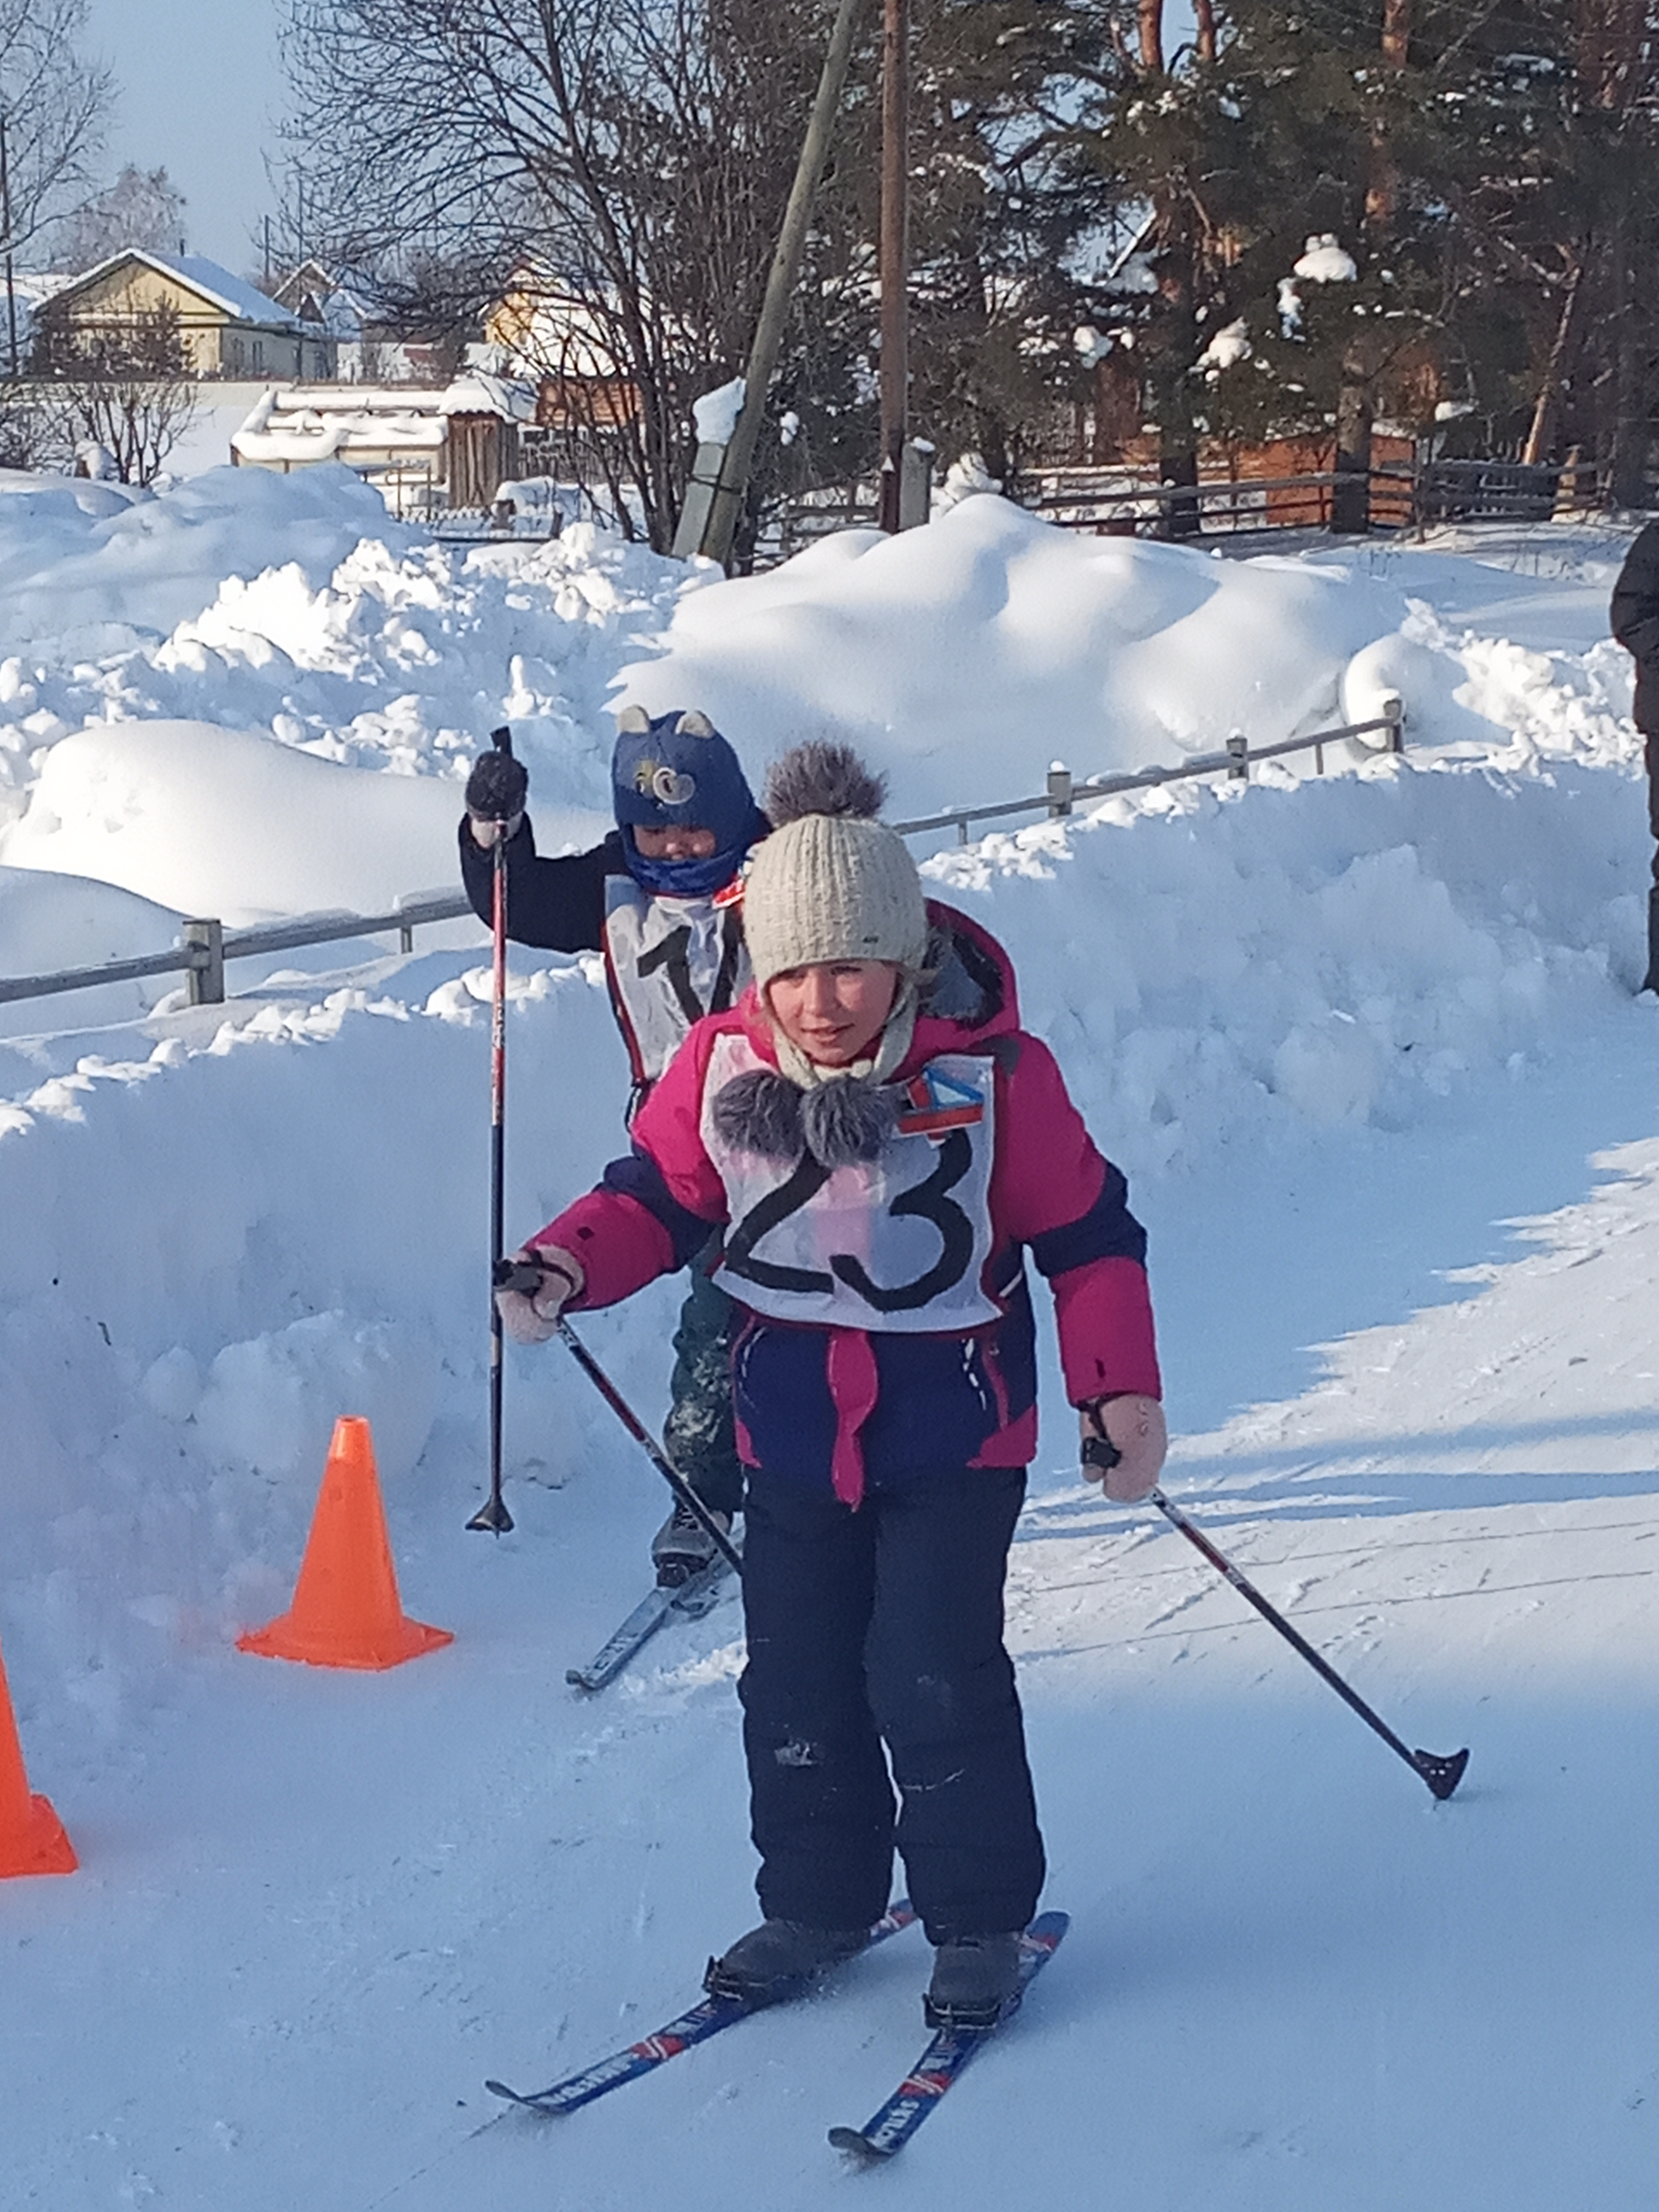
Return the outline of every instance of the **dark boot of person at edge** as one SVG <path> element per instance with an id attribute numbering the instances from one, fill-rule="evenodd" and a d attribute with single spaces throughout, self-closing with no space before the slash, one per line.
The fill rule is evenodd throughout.
<path id="1" fill-rule="evenodd" d="M 1635 538 L 1611 596 L 1610 619 L 1613 637 L 1632 653 L 1636 665 L 1632 717 L 1644 740 L 1650 828 L 1655 841 L 1652 885 L 1649 891 L 1647 966 L 1639 991 L 1659 994 L 1659 520 L 1648 523 Z"/>

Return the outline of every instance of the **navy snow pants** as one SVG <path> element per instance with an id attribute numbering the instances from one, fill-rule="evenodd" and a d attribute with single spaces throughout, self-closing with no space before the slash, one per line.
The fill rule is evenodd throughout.
<path id="1" fill-rule="evenodd" d="M 763 1862 L 756 1884 L 764 1914 L 818 1927 L 849 1929 L 872 1924 L 887 1907 L 895 1844 L 930 1940 L 1024 1928 L 1035 1911 L 1045 1871 L 1012 1662 L 1003 1645 L 1003 1588 L 1008 1550 L 1024 1492 L 1024 1469 L 953 1470 L 872 1491 L 855 1511 L 823 1490 L 780 1474 L 750 1471 L 743 1583 L 749 1659 L 741 1683 L 754 1839 Z"/>

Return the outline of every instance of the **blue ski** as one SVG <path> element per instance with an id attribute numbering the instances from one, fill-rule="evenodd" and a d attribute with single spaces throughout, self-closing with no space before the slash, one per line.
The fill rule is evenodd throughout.
<path id="1" fill-rule="evenodd" d="M 752 2014 L 757 2008 L 738 2002 L 710 1996 L 654 2033 L 587 2069 L 534 2093 L 520 2093 L 492 2078 L 483 2085 L 489 2092 L 520 2106 L 546 2114 L 566 2114 L 649 2071 Z M 908 1926 L 916 1916 L 907 1900 L 896 1902 L 870 1931 L 869 1944 L 874 1945 Z M 811 1985 L 803 1979 L 801 1993 Z"/>
<path id="2" fill-rule="evenodd" d="M 587 1665 L 567 1669 L 566 1680 L 574 1686 L 592 1693 L 605 1687 L 670 1618 L 698 1618 L 711 1609 L 721 1594 L 721 1583 L 731 1570 L 724 1558 L 720 1558 L 677 1587 L 654 1587 L 617 1630 Z"/>
<path id="3" fill-rule="evenodd" d="M 1023 1936 L 1019 1990 L 1000 2021 L 988 2027 L 945 2027 L 937 2030 L 914 2069 L 861 2130 L 840 2125 L 830 2130 L 829 2142 L 860 2164 L 879 2163 L 893 2156 L 908 2142 L 981 2047 L 1013 2015 L 1032 1979 L 1052 1955 L 1069 1926 L 1068 1916 L 1060 1911 L 1041 1914 Z"/>

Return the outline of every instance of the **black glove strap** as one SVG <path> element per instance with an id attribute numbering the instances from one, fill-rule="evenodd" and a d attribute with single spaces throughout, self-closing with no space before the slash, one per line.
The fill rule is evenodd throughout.
<path id="1" fill-rule="evenodd" d="M 552 1261 L 538 1256 L 531 1260 L 523 1260 L 504 1257 L 496 1261 L 492 1271 L 493 1288 L 515 1292 L 532 1299 L 540 1293 L 547 1275 L 555 1274 L 566 1283 L 574 1296 L 580 1287 L 567 1268 Z"/>

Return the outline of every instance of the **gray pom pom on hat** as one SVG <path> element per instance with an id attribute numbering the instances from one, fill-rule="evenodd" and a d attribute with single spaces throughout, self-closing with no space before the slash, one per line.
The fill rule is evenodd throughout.
<path id="1" fill-rule="evenodd" d="M 766 777 L 763 808 L 775 826 L 815 814 L 875 819 L 886 799 L 886 778 L 869 769 L 848 744 L 816 739 L 797 746 L 770 766 Z"/>

